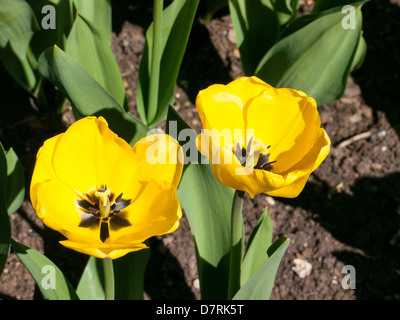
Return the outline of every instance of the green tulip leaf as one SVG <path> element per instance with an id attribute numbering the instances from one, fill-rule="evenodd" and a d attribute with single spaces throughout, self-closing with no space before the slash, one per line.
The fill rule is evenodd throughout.
<path id="1" fill-rule="evenodd" d="M 253 75 L 259 62 L 268 50 L 275 42 L 278 36 L 279 27 L 279 23 L 277 15 L 270 1 L 250 0 L 229 0 L 229 7 L 236 36 L 237 45 L 239 49 L 244 72 L 246 75 L 251 76 Z"/>
<path id="2" fill-rule="evenodd" d="M 316 0 L 312 10 L 312 13 L 316 13 L 329 10 L 331 9 L 340 7 L 340 9 L 347 5 L 357 6 L 361 4 L 370 1 L 368 0 L 361 0 L 363 1 L 357 0 Z"/>
<path id="3" fill-rule="evenodd" d="M 78 12 L 88 19 L 98 29 L 100 33 L 106 41 L 109 46 L 111 42 L 112 22 L 112 11 L 111 0 L 98 0 L 94 1 L 80 0 L 72 0 Z"/>
<path id="4" fill-rule="evenodd" d="M 219 183 L 214 176 L 209 163 L 203 163 L 202 157 L 198 152 L 194 141 L 197 134 L 181 119 L 174 109 L 170 108 L 167 119 L 167 132 L 181 143 L 185 155 L 185 159 L 189 158 L 194 161 L 185 165 L 181 181 L 177 191 L 180 203 L 185 212 L 189 222 L 196 246 L 197 262 L 202 299 L 226 299 L 227 295 L 229 268 L 230 236 L 231 222 L 231 212 L 234 190 L 226 187 Z"/>
<path id="5" fill-rule="evenodd" d="M 147 264 L 150 257 L 150 249 L 142 249 L 142 250 L 130 253 L 118 259 L 114 260 L 115 288 L 115 300 L 144 300 L 144 277 Z M 149 242 L 145 244 L 149 246 Z"/>
<path id="6" fill-rule="evenodd" d="M 346 29 L 341 25 L 344 15 L 341 11 L 335 10 L 328 12 L 324 12 L 319 15 L 313 15 L 313 21 L 308 17 L 294 23 L 299 28 L 287 27 L 293 31 L 276 43 L 266 54 L 257 67 L 255 75 L 275 87 L 288 87 L 303 91 L 309 96 L 314 98 L 319 105 L 333 101 L 341 97 L 344 91 L 357 49 L 361 32 L 362 18 L 360 6 L 355 9 L 355 20 L 354 29 Z"/>
<path id="7" fill-rule="evenodd" d="M 120 104 L 75 60 L 56 46 L 46 50 L 39 59 L 39 70 L 43 76 L 57 86 L 70 100 L 76 115 L 83 117 L 92 115 L 99 116 L 103 116 L 108 122 L 111 129 L 132 145 L 141 138 L 146 136 L 148 129 L 142 122 L 131 114 L 126 112 Z"/>
<path id="8" fill-rule="evenodd" d="M 352 71 L 359 69 L 363 63 L 363 62 L 365 58 L 367 49 L 367 44 L 362 34 L 359 39 L 359 41 L 355 55 L 352 63 L 351 70 Z"/>
<path id="9" fill-rule="evenodd" d="M 22 166 L 16 154 L 12 148 L 6 153 L 7 163 L 7 168 L 6 195 L 7 210 L 9 215 L 18 210 L 22 204 L 25 194 L 25 190 L 24 171 Z"/>
<path id="10" fill-rule="evenodd" d="M 75 300 L 79 299 L 78 296 L 68 280 L 57 266 L 50 260 L 41 253 L 18 242 L 11 238 L 11 244 L 14 251 L 17 256 L 27 269 L 34 279 L 45 300 Z"/>
<path id="11" fill-rule="evenodd" d="M 103 36 L 91 22 L 79 13 L 78 13 L 65 44 L 65 52 L 79 63 L 103 88 L 115 98 L 120 105 L 126 105 L 125 89 L 118 65 L 110 46 L 108 39 Z M 88 4 L 93 3 L 86 1 Z"/>
<path id="12" fill-rule="evenodd" d="M 64 48 L 67 37 L 70 31 L 75 18 L 75 14 L 72 0 L 25 0 L 31 7 L 35 15 L 39 27 L 35 33 L 30 44 L 35 57 L 38 58 L 43 51 L 52 46 L 56 45 L 61 48 Z M 55 22 L 55 28 L 50 27 L 53 22 Z M 50 6 L 55 9 L 48 9 L 51 7 L 44 7 L 46 6 Z"/>
<path id="13" fill-rule="evenodd" d="M 144 294 L 144 275 L 148 260 L 150 256 L 150 249 L 144 249 L 139 251 L 130 253 L 120 258 L 113 260 L 115 283 L 115 300 L 143 300 Z M 91 256 L 88 261 L 80 280 L 77 289 L 77 293 L 81 300 L 105 300 L 105 295 L 104 272 L 102 260 Z"/>
<path id="14" fill-rule="evenodd" d="M 104 273 L 102 260 L 95 257 L 90 256 L 81 277 L 76 290 L 77 294 L 81 300 L 104 300 L 105 296 Z"/>
<path id="15" fill-rule="evenodd" d="M 240 289 L 233 298 L 233 300 L 268 300 L 271 294 L 277 271 L 283 256 L 289 244 L 289 240 L 284 235 L 270 246 L 267 253 L 269 257 Z"/>
<path id="16" fill-rule="evenodd" d="M 17 0 L 13 1 L 5 0 L 0 0 L 0 61 L 9 74 L 28 92 L 32 91 L 36 83 L 36 77 L 27 57 L 29 49 L 29 44 L 34 33 L 37 28 L 37 24 L 33 13 L 29 5 L 23 0 Z"/>
<path id="17" fill-rule="evenodd" d="M 6 194 L 7 172 L 7 162 L 6 153 L 1 143 L 0 144 L 0 276 L 4 268 L 8 255 L 10 246 L 11 232 L 10 222 L 9 217 L 7 211 Z"/>
<path id="18" fill-rule="evenodd" d="M 158 59 L 160 69 L 152 72 L 152 58 L 154 42 L 153 35 L 153 24 L 151 24 L 146 33 L 146 40 L 143 55 L 140 62 L 137 95 L 137 107 L 141 118 L 148 126 L 153 126 L 163 119 L 167 114 L 168 110 L 168 106 L 173 104 L 175 85 L 188 40 L 191 28 L 197 8 L 199 0 L 175 0 L 162 12 L 161 27 L 161 45 L 160 52 L 156 52 Z M 159 80 L 157 92 L 150 93 L 150 83 L 152 74 L 159 71 Z M 158 95 L 156 104 L 150 106 L 149 101 L 149 95 Z"/>
<path id="19" fill-rule="evenodd" d="M 272 243 L 273 227 L 271 219 L 267 207 L 260 217 L 250 236 L 247 246 L 247 249 L 242 263 L 241 270 L 241 285 L 245 284 L 250 278 L 265 262 L 269 257 L 267 248 L 268 249 Z"/>

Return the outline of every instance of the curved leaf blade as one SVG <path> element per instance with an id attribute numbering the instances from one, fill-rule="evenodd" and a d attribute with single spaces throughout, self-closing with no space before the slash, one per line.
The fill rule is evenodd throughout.
<path id="1" fill-rule="evenodd" d="M 112 23 L 112 11 L 111 0 L 98 0 L 94 1 L 80 0 L 73 0 L 74 3 L 77 9 L 81 14 L 89 19 L 96 27 L 103 36 L 109 45 L 111 41 Z"/>
<path id="2" fill-rule="evenodd" d="M 50 260 L 42 254 L 35 250 L 19 243 L 13 239 L 11 239 L 11 243 L 13 250 L 32 276 L 37 284 L 42 294 L 44 299 L 51 300 L 75 300 L 79 299 L 71 284 L 58 267 Z M 51 285 L 52 281 L 55 286 Z"/>
<path id="3" fill-rule="evenodd" d="M 270 296 L 273 286 L 276 274 L 277 271 L 282 258 L 289 244 L 289 239 L 283 236 L 279 239 L 268 249 L 270 257 L 251 277 L 241 288 L 233 298 L 233 300 L 268 300 Z"/>
<path id="4" fill-rule="evenodd" d="M 272 243 L 273 229 L 272 221 L 267 208 L 266 208 L 260 217 L 250 236 L 248 243 L 246 252 L 242 262 L 241 271 L 241 285 L 245 284 L 249 279 L 264 263 L 269 257 L 268 253 L 268 249 Z"/>
<path id="5" fill-rule="evenodd" d="M 0 142 L 0 276 L 4 268 L 8 255 L 10 246 L 11 236 L 11 229 L 9 217 L 7 213 L 6 196 L 7 165 L 6 154 L 3 147 Z"/>
<path id="6" fill-rule="evenodd" d="M 198 5 L 199 0 L 174 0 L 167 8 L 163 10 L 162 19 L 162 44 L 160 70 L 160 77 L 159 81 L 157 110 L 153 110 L 154 106 L 148 106 L 151 71 L 153 41 L 152 37 L 153 33 L 153 23 L 146 32 L 146 40 L 143 55 L 140 62 L 137 95 L 137 107 L 141 118 L 148 126 L 153 126 L 163 119 L 167 114 L 169 105 L 172 105 L 174 100 L 174 91 L 175 85 L 186 47 L 188 39 Z"/>
<path id="7" fill-rule="evenodd" d="M 71 57 L 56 46 L 46 50 L 39 59 L 39 70 L 44 77 L 49 80 L 65 93 L 77 114 L 83 117 L 92 115 L 99 116 L 103 116 L 108 122 L 111 129 L 132 145 L 142 137 L 146 136 L 148 129 L 142 122 L 131 114 L 126 112 L 120 104 L 77 62 Z"/>
<path id="8" fill-rule="evenodd" d="M 90 256 L 81 277 L 76 290 L 77 294 L 81 300 L 105 300 L 105 296 L 104 273 L 102 263 L 100 259 Z"/>
<path id="9" fill-rule="evenodd" d="M 16 154 L 12 148 L 6 153 L 7 163 L 6 200 L 7 206 L 7 210 L 9 215 L 18 210 L 22 204 L 25 194 L 25 186 L 24 171 L 22 166 Z"/>
<path id="10" fill-rule="evenodd" d="M 274 12 L 273 7 L 270 1 L 263 2 L 259 0 L 229 0 L 229 8 L 236 37 L 237 43 L 240 53 L 241 60 L 245 74 L 249 76 L 253 75 L 258 64 L 268 50 L 275 42 L 278 36 L 279 24 L 278 18 L 276 12 Z"/>
<path id="11" fill-rule="evenodd" d="M 209 163 L 204 163 L 202 156 L 197 150 L 194 139 L 197 135 L 180 117 L 171 106 L 167 119 L 167 133 L 180 142 L 185 153 L 185 157 L 192 160 L 195 158 L 199 161 L 185 164 L 181 181 L 177 191 L 180 203 L 187 216 L 195 242 L 201 293 L 202 299 L 226 299 L 228 286 L 230 244 L 231 212 L 234 190 L 226 187 L 219 183 L 214 176 Z M 187 152 L 190 152 L 190 157 L 187 157 Z"/>
<path id="12" fill-rule="evenodd" d="M 258 66 L 255 74 L 263 80 L 276 87 L 288 87 L 303 91 L 309 96 L 315 98 L 319 106 L 337 99 L 343 94 L 352 65 L 361 33 L 362 16 L 360 6 L 356 10 L 356 18 L 355 29 L 343 29 L 342 24 L 343 14 L 339 11 L 322 15 L 306 24 L 299 29 L 277 42 L 267 53 Z"/>
<path id="13" fill-rule="evenodd" d="M 78 12 L 65 44 L 65 52 L 83 66 L 86 71 L 109 93 L 114 97 L 121 106 L 124 106 L 126 102 L 125 89 L 118 65 L 115 58 L 108 41 L 95 26 L 87 19 Z"/>

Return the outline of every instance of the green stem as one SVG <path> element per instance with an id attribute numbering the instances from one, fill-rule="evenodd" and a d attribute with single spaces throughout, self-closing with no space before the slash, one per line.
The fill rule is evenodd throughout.
<path id="1" fill-rule="evenodd" d="M 154 0 L 153 15 L 153 45 L 151 55 L 151 61 L 150 78 L 149 89 L 148 106 L 147 123 L 150 124 L 155 120 L 158 108 L 159 84 L 160 77 L 160 73 L 162 41 L 162 20 L 163 4 L 163 0 Z"/>
<path id="2" fill-rule="evenodd" d="M 240 277 L 241 267 L 243 252 L 243 222 L 242 211 L 243 205 L 244 191 L 236 190 L 233 200 L 231 215 L 231 242 L 230 259 L 229 276 L 228 295 L 228 299 L 232 299 L 240 287 Z"/>
<path id="3" fill-rule="evenodd" d="M 105 300 L 114 300 L 115 296 L 114 272 L 113 265 L 113 260 L 109 258 L 104 258 L 103 261 L 103 266 L 105 285 Z"/>

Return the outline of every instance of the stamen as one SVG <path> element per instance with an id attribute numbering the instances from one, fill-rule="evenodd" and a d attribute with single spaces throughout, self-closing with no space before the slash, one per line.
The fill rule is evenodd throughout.
<path id="1" fill-rule="evenodd" d="M 95 202 L 95 200 L 88 194 L 86 194 L 86 196 L 91 203 L 94 204 Z"/>
<path id="2" fill-rule="evenodd" d="M 115 199 L 115 203 L 117 203 L 121 200 L 123 193 L 122 193 Z"/>
<path id="3" fill-rule="evenodd" d="M 104 218 L 108 216 L 110 212 L 110 207 L 111 205 L 109 195 L 110 197 L 111 191 L 112 190 L 107 189 L 103 192 L 99 192 L 101 191 L 95 192 L 95 196 L 98 197 L 99 201 L 99 211 L 102 217 Z"/>
<path id="4" fill-rule="evenodd" d="M 96 208 L 90 207 L 89 206 L 88 210 L 95 215 L 97 215 L 98 211 Z"/>
<path id="5" fill-rule="evenodd" d="M 110 230 L 115 231 L 131 225 L 126 216 L 128 212 L 121 211 L 131 204 L 131 199 L 122 199 L 123 193 L 121 193 L 118 197 L 114 199 L 114 194 L 105 185 L 98 188 L 96 192 L 92 192 L 91 195 L 86 194 L 87 199 L 77 199 L 77 203 L 83 213 L 87 214 L 81 217 L 83 218 L 78 226 L 86 228 L 100 228 L 100 240 L 103 242 L 107 240 L 110 236 Z"/>
<path id="6" fill-rule="evenodd" d="M 236 147 L 233 152 L 243 167 L 265 170 L 271 171 L 272 167 L 272 164 L 277 161 L 269 161 L 269 153 L 266 151 L 272 146 L 270 145 L 266 147 L 257 141 L 254 137 L 250 137 L 248 142 L 246 148 L 241 148 L 239 142 L 236 143 Z"/>

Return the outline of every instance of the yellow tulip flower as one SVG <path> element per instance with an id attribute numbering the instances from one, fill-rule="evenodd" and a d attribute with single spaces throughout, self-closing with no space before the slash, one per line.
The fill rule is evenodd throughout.
<path id="1" fill-rule="evenodd" d="M 130 252 L 140 250 L 147 247 L 143 242 L 151 236 L 169 233 L 177 229 L 182 214 L 176 192 L 182 173 L 182 149 L 174 139 L 164 134 L 151 135 L 140 140 L 132 147 L 108 128 L 108 124 L 104 118 L 87 117 L 75 122 L 63 133 L 46 140 L 38 152 L 30 188 L 31 202 L 38 215 L 47 226 L 59 232 L 67 238 L 61 244 L 82 253 L 101 258 L 118 258 Z M 167 159 L 163 163 L 156 161 L 162 158 Z"/>
<path id="2" fill-rule="evenodd" d="M 292 198 L 298 196 L 303 189 L 311 173 L 319 166 L 329 153 L 330 145 L 330 140 L 325 130 L 320 127 L 321 123 L 315 100 L 300 91 L 286 88 L 276 89 L 254 76 L 252 77 L 242 77 L 226 85 L 217 84 L 200 91 L 196 100 L 196 106 L 203 125 L 202 133 L 197 137 L 196 144 L 200 152 L 210 159 L 213 172 L 218 181 L 224 185 L 239 190 L 248 192 L 252 198 L 258 193 L 265 193 L 272 196 Z"/>

